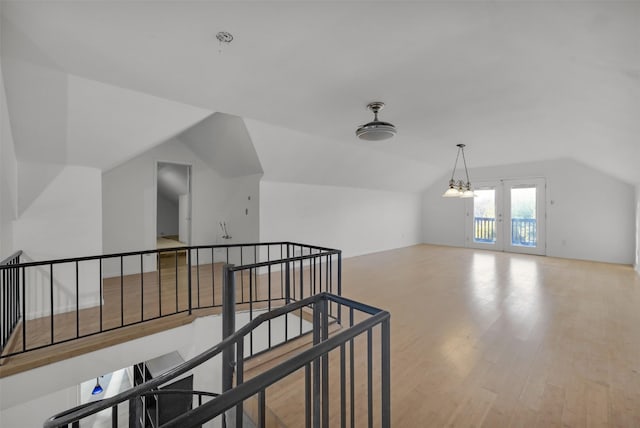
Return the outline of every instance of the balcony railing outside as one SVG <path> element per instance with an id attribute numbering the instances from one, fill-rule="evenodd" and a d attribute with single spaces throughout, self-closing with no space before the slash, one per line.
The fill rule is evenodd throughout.
<path id="1" fill-rule="evenodd" d="M 513 218 L 511 224 L 512 245 L 535 247 L 537 244 L 537 220 L 533 219 Z"/>
<path id="2" fill-rule="evenodd" d="M 495 218 L 479 217 L 474 217 L 474 242 L 490 243 L 494 243 L 496 239 Z"/>
<path id="3" fill-rule="evenodd" d="M 535 247 L 537 244 L 537 219 L 511 218 L 511 245 Z M 487 243 L 495 243 L 496 239 L 496 225 L 495 218 L 481 217 L 474 217 L 474 242 Z"/>

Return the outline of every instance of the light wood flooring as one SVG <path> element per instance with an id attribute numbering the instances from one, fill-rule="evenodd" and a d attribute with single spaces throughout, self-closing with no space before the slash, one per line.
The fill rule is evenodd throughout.
<path id="1" fill-rule="evenodd" d="M 343 296 L 391 311 L 392 367 L 391 414 L 393 427 L 483 426 L 488 427 L 544 427 L 565 426 L 640 427 L 640 276 L 629 266 L 427 245 L 421 245 L 346 259 L 343 264 Z M 299 426 L 301 391 L 294 381 L 277 385 L 267 390 L 267 405 L 287 427 Z M 356 400 L 360 403 L 364 396 L 365 378 L 357 381 Z M 364 370 L 366 353 L 356 351 L 356 370 Z M 366 423 L 363 408 L 358 404 L 356 427 Z M 337 404 L 332 400 L 330 426 L 335 426 Z M 335 398 L 339 390 L 332 376 L 329 393 Z M 334 352 L 330 358 L 334 367 L 337 356 Z M 357 350 L 365 346 L 360 340 Z"/>
<path id="2" fill-rule="evenodd" d="M 391 311 L 392 427 L 640 427 L 640 276 L 629 266 L 456 248 L 422 245 L 347 259 L 344 263 L 343 295 Z M 303 426 L 303 374 L 300 370 L 297 375 L 270 388 L 267 392 L 267 405 L 287 427 Z M 356 345 L 356 426 L 366 426 L 366 340 Z M 338 353 L 332 352 L 330 359 L 330 426 L 339 426 L 338 401 Z M 379 407 L 379 390 L 374 388 L 374 405 Z M 374 425 L 379 427 L 379 411 L 376 407 Z M 379 356 L 377 352 L 374 361 L 374 379 Z"/>
<path id="3" fill-rule="evenodd" d="M 392 421 L 396 427 L 451 426 L 520 427 L 589 426 L 640 427 L 640 276 L 629 266 L 475 250 L 423 245 L 349 259 L 345 262 L 343 295 L 390 310 L 392 330 Z"/>

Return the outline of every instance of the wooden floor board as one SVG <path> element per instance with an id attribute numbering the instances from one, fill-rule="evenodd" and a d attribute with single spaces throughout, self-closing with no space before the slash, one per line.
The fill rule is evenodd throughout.
<path id="1" fill-rule="evenodd" d="M 343 296 L 388 310 L 391 314 L 392 426 L 403 427 L 478 426 L 490 427 L 581 426 L 640 427 L 640 276 L 629 266 L 545 257 L 426 245 L 411 247 L 345 259 L 343 263 Z M 286 382 L 279 383 L 267 391 L 267 405 L 287 427 L 300 426 L 303 376 L 301 371 Z M 366 423 L 366 384 L 359 378 L 356 388 L 356 427 Z M 330 385 L 332 414 L 330 426 L 336 426 L 335 395 L 339 389 L 336 356 L 332 353 Z M 366 376 L 366 341 L 359 340 L 355 352 L 357 374 Z M 139 291 L 131 296 L 132 308 L 140 304 Z M 120 300 L 119 287 L 115 287 L 111 299 Z M 116 312 L 110 322 L 119 322 L 120 313 Z M 212 295 L 203 293 L 200 299 L 213 299 Z M 158 305 L 157 294 L 148 301 Z M 181 296 L 178 305 L 187 304 Z"/>

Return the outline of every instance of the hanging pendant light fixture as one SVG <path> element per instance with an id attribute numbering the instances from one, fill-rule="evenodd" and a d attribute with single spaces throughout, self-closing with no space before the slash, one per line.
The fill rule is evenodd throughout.
<path id="1" fill-rule="evenodd" d="M 99 378 L 96 378 L 96 384 L 93 389 L 91 393 L 91 395 L 97 395 L 103 392 L 103 389 L 99 383 Z"/>
<path id="2" fill-rule="evenodd" d="M 465 144 L 457 144 L 458 149 L 456 158 L 450 181 L 449 182 L 449 187 L 442 196 L 445 197 L 449 197 L 470 198 L 475 196 L 470 183 L 464 150 Z M 454 177 L 455 175 L 458 160 L 461 153 L 462 155 L 466 179 L 466 183 L 462 180 L 456 181 Z"/>

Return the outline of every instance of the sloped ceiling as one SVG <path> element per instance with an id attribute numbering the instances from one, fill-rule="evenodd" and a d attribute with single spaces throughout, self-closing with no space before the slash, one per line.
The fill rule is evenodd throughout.
<path id="1" fill-rule="evenodd" d="M 261 164 L 244 122 L 242 118 L 222 113 L 216 113 L 182 133 L 178 138 L 186 144 L 202 159 L 224 176 L 229 177 L 236 177 L 264 173 Z"/>
<path id="2" fill-rule="evenodd" d="M 629 182 L 640 183 L 640 1 L 538 2 L 325 2 L 219 2 L 197 1 L 132 2 L 70 2 L 2 2 L 2 69 L 29 64 L 25 72 L 41 93 L 51 89 L 61 103 L 71 93 L 76 101 L 67 100 L 77 115 L 61 127 L 54 104 L 32 105 L 31 98 L 16 107 L 15 96 L 26 83 L 10 81 L 19 73 L 3 70 L 13 128 L 30 123 L 39 129 L 13 133 L 20 153 L 27 155 L 33 151 L 28 143 L 51 133 L 56 141 L 96 140 L 96 151 L 106 144 L 99 135 L 114 133 L 117 138 L 127 138 L 132 130 L 108 120 L 90 120 L 112 108 L 91 107 L 92 92 L 111 92 L 104 85 L 149 96 L 175 106 L 191 120 L 216 111 L 245 118 L 266 177 L 299 182 L 315 182 L 408 190 L 424 187 L 451 167 L 457 142 L 467 143 L 470 166 L 486 166 L 570 157 Z M 400 134 L 385 144 L 362 143 L 354 137 L 355 126 L 371 120 L 365 104 L 376 99 L 388 104 L 380 117 L 397 125 Z M 92 164 L 96 161 L 92 151 L 77 150 L 72 162 Z M 230 31 L 236 39 L 229 45 L 221 46 L 215 38 L 217 31 Z M 121 102 L 119 114 L 135 119 L 140 112 Z M 190 124 L 185 119 L 173 127 L 176 134 Z M 320 156 L 330 163 L 324 167 L 313 164 Z M 338 168 L 333 178 L 322 168 Z M 141 120 L 145 128 L 155 124 Z"/>

